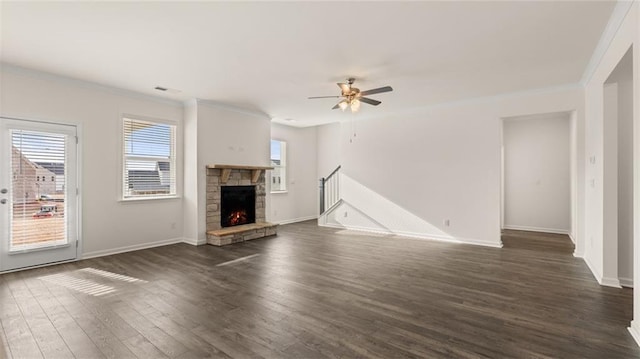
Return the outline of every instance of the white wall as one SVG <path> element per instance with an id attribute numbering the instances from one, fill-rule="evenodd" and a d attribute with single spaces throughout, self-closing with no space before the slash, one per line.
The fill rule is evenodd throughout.
<path id="1" fill-rule="evenodd" d="M 606 50 L 598 60 L 594 72 L 587 80 L 585 86 L 585 126 L 586 142 L 585 147 L 586 155 L 589 160 L 585 170 L 585 180 L 588 185 L 585 194 L 585 239 L 584 258 L 597 280 L 604 285 L 617 285 L 617 278 L 610 278 L 603 275 L 606 247 L 613 243 L 610 238 L 605 241 L 604 232 L 604 125 L 604 83 L 628 50 L 633 46 L 633 87 L 635 95 L 633 101 L 633 122 L 634 132 L 633 157 L 637 159 L 640 154 L 640 142 L 636 139 L 640 138 L 640 96 L 636 95 L 640 92 L 640 57 L 638 50 L 640 35 L 640 4 L 636 1 L 632 5 L 609 43 L 604 46 Z M 630 330 L 636 340 L 640 343 L 640 288 L 637 282 L 640 276 L 640 222 L 637 217 L 640 212 L 640 191 L 634 190 L 633 198 L 634 226 L 634 277 L 634 318 Z M 635 160 L 634 167 L 634 188 L 639 188 L 640 176 L 640 164 Z"/>
<path id="2" fill-rule="evenodd" d="M 192 187 L 185 201 L 185 225 L 191 226 L 185 229 L 186 242 L 202 244 L 206 241 L 206 166 L 216 164 L 259 166 L 269 166 L 270 119 L 266 115 L 205 101 L 195 101 L 188 104 L 185 122 L 185 143 L 192 154 L 195 140 L 195 157 L 187 161 L 185 168 L 185 178 L 191 179 L 188 185 Z M 193 232 L 194 223 L 197 229 L 197 233 Z M 193 188 L 198 189 L 194 193 Z M 190 237 L 196 234 L 196 238 Z"/>
<path id="3" fill-rule="evenodd" d="M 579 87 L 509 95 L 434 107 L 389 118 L 370 118 L 357 122 L 357 137 L 350 143 L 351 127 L 349 123 L 342 123 L 339 137 L 330 129 L 318 131 L 318 142 L 340 143 L 340 154 L 334 155 L 337 160 L 325 158 L 321 150 L 318 154 L 320 164 L 335 162 L 342 165 L 342 172 L 352 184 L 352 198 L 359 199 L 359 203 L 348 203 L 380 226 L 391 232 L 430 238 L 434 238 L 497 246 L 501 245 L 500 236 L 501 187 L 500 182 L 501 156 L 501 118 L 541 113 L 577 111 L 578 130 L 582 131 L 583 92 Z M 411 215 L 411 220 L 407 223 L 392 220 L 400 209 Z M 343 227 L 351 227 L 348 217 L 341 219 Z M 450 220 L 450 226 L 444 226 L 445 218 Z M 370 200 L 364 200 L 363 193 L 368 193 Z M 381 208 L 380 203 L 390 204 Z M 343 197 L 351 195 L 343 192 Z"/>
<path id="4" fill-rule="evenodd" d="M 80 137 L 79 153 L 81 161 L 79 167 L 81 190 L 81 235 L 82 255 L 86 257 L 179 241 L 182 236 L 182 199 L 120 202 L 120 176 L 121 152 L 120 143 L 122 114 L 128 114 L 175 121 L 181 132 L 183 111 L 181 104 L 171 102 L 23 69 L 3 65 L 1 71 L 0 111 L 1 116 L 78 125 Z M 182 175 L 181 161 L 177 163 L 179 191 L 182 187 Z M 177 148 L 182 148 L 180 139 Z"/>
<path id="5" fill-rule="evenodd" d="M 275 223 L 288 223 L 317 218 L 318 208 L 317 141 L 317 127 L 299 128 L 276 124 L 271 124 L 271 139 L 278 140 L 286 142 L 286 148 L 287 192 L 270 193 L 270 181 L 267 177 L 267 189 L 268 193 L 266 213 L 267 221 Z"/>
<path id="6" fill-rule="evenodd" d="M 605 255 L 610 252 L 611 258 L 609 266 L 617 266 L 616 271 L 610 276 L 617 277 L 623 286 L 633 286 L 633 55 L 630 49 L 619 62 L 604 84 L 605 158 L 605 201 L 604 222 L 605 238 L 617 238 L 617 242 L 605 247 Z M 608 269 L 605 269 L 605 277 Z"/>
<path id="7" fill-rule="evenodd" d="M 317 169 L 318 179 L 326 177 L 341 164 L 342 142 L 340 141 L 341 125 L 340 123 L 332 123 L 317 127 L 317 136 L 323 140 L 317 140 Z"/>
<path id="8" fill-rule="evenodd" d="M 618 278 L 624 286 L 633 286 L 633 159 L 633 64 L 631 50 L 629 50 L 615 68 L 604 84 L 604 182 L 604 239 L 613 239 L 611 244 L 604 247 L 605 255 L 603 275 L 607 277 Z"/>
<path id="9" fill-rule="evenodd" d="M 184 103 L 184 152 L 183 160 L 184 166 L 184 184 L 185 182 L 183 197 L 183 225 L 184 227 L 183 236 L 188 243 L 195 244 L 204 244 L 205 238 L 200 242 L 198 242 L 198 209 L 200 197 L 198 192 L 199 188 L 198 183 L 198 170 L 199 166 L 198 159 L 198 105 L 196 100 L 192 100 Z"/>
<path id="10" fill-rule="evenodd" d="M 571 228 L 570 157 L 570 113 L 560 113 L 517 118 L 505 119 L 503 135 L 504 151 L 504 175 L 505 217 L 504 228 L 568 234 Z"/>
<path id="11" fill-rule="evenodd" d="M 622 285 L 633 286 L 633 227 L 634 223 L 633 206 L 633 134 L 633 90 L 632 73 L 628 73 L 627 77 L 618 81 L 618 204 L 618 275 Z"/>
<path id="12" fill-rule="evenodd" d="M 609 282 L 614 286 L 619 286 L 618 275 L 618 265 L 617 261 L 618 253 L 618 167 L 617 138 L 618 134 L 617 121 L 618 114 L 617 97 L 617 84 L 605 84 L 603 88 L 603 152 L 602 162 L 603 170 L 603 196 L 602 200 L 603 210 L 603 224 L 602 229 L 604 238 L 611 242 L 603 247 L 603 255 L 604 257 L 602 274 L 604 278 L 608 278 Z"/>

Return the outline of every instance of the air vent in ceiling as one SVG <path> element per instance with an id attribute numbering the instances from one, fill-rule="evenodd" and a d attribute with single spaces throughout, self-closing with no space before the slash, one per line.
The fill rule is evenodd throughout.
<path id="1" fill-rule="evenodd" d="M 176 94 L 182 92 L 179 90 L 170 88 L 161 86 L 157 86 L 153 89 L 160 91 L 165 92 L 172 94 Z"/>

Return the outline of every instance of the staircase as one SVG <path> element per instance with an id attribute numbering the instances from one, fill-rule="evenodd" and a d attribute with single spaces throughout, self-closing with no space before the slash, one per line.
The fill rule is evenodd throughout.
<path id="1" fill-rule="evenodd" d="M 340 172 L 341 166 L 337 166 L 327 177 L 320 178 L 319 193 L 320 215 L 318 223 L 322 225 L 326 223 L 326 215 L 341 203 L 340 186 Z"/>

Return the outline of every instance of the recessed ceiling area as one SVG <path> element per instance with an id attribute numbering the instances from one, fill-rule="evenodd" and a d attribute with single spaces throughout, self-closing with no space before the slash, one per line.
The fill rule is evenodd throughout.
<path id="1" fill-rule="evenodd" d="M 331 109 L 336 103 L 335 99 L 307 100 L 308 96 L 339 95 L 338 83 L 355 76 L 360 89 L 367 89 L 390 85 L 395 91 L 375 97 L 384 103 L 377 107 L 363 106 L 357 116 L 391 116 L 399 111 L 460 100 L 578 83 L 581 78 L 615 5 L 612 1 L 479 2 L 201 2 L 103 2 L 2 2 L 2 36 L 0 60 L 4 63 L 138 92 L 182 101 L 195 98 L 223 103 L 262 112 L 289 125 L 308 126 L 351 118 L 352 114 Z M 162 92 L 155 90 L 156 85 L 180 91 Z"/>

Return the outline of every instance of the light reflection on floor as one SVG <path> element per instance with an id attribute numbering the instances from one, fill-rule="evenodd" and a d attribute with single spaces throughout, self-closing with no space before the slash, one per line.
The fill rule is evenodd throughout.
<path id="1" fill-rule="evenodd" d="M 118 290 L 113 286 L 98 283 L 90 279 L 80 278 L 73 275 L 75 273 L 88 273 L 88 274 L 130 283 L 147 283 L 147 281 L 140 279 L 128 276 L 97 269 L 88 267 L 88 268 L 79 269 L 68 273 L 61 273 L 39 277 L 39 279 L 55 284 L 86 294 L 94 296 L 100 296 L 112 293 Z"/>

